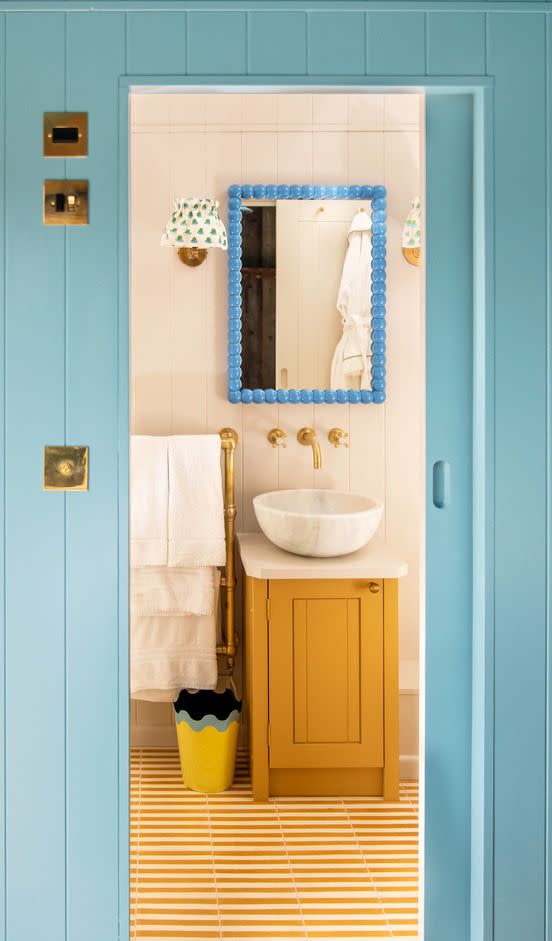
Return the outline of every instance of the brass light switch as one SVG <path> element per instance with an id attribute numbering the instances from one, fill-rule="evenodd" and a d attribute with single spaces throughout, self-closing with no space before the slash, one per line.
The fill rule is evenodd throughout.
<path id="1" fill-rule="evenodd" d="M 49 491 L 53 490 L 62 491 L 83 491 L 88 490 L 88 446 L 44 446 L 44 468 L 43 489 Z"/>
<path id="2" fill-rule="evenodd" d="M 62 112 L 45 112 L 44 117 L 44 157 L 84 157 L 88 155 L 88 113 Z"/>
<path id="3" fill-rule="evenodd" d="M 88 225 L 88 180 L 44 180 L 44 213 L 43 220 L 45 225 Z"/>

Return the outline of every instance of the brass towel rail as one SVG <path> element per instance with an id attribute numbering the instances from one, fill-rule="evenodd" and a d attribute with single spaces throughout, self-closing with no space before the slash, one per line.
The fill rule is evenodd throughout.
<path id="1" fill-rule="evenodd" d="M 217 654 L 226 655 L 229 675 L 233 673 L 235 659 L 237 652 L 237 642 L 235 626 L 235 587 L 236 583 L 235 564 L 235 520 L 236 516 L 235 491 L 235 453 L 238 442 L 238 434 L 234 429 L 226 427 L 219 432 L 221 440 L 221 445 L 224 455 L 224 505 L 226 556 L 225 571 L 221 578 L 222 606 L 223 643 L 217 646 Z"/>

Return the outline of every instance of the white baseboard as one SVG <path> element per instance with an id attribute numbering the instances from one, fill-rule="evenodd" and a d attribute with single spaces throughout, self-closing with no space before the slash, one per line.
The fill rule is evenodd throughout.
<path id="1" fill-rule="evenodd" d="M 401 781 L 417 781 L 419 777 L 419 760 L 417 755 L 401 755 L 399 759 L 400 773 L 400 777 Z"/>

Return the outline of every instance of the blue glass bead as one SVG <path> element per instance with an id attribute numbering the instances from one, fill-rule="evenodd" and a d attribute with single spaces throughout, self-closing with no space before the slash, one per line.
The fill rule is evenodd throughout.
<path id="1" fill-rule="evenodd" d="M 385 330 L 375 329 L 372 332 L 372 339 L 374 343 L 384 342 L 385 338 Z"/>
<path id="2" fill-rule="evenodd" d="M 365 199 L 372 199 L 373 195 L 373 187 L 369 185 L 363 185 L 360 189 L 360 198 Z"/>
<path id="3" fill-rule="evenodd" d="M 361 187 L 358 185 L 353 185 L 349 187 L 349 198 L 354 200 L 361 198 Z"/>
<path id="4" fill-rule="evenodd" d="M 247 404 L 253 402 L 253 394 L 252 390 L 246 389 L 242 389 L 241 395 L 242 401 Z"/>
<path id="5" fill-rule="evenodd" d="M 276 390 L 272 389 L 267 389 L 265 392 L 265 401 L 270 404 L 276 403 L 277 399 L 277 395 Z"/>
<path id="6" fill-rule="evenodd" d="M 228 215 L 228 224 L 237 223 L 241 225 L 241 220 L 242 214 L 240 210 L 229 210 Z"/>
<path id="7" fill-rule="evenodd" d="M 372 321 L 375 322 L 380 323 L 385 320 L 385 308 L 382 308 L 376 305 L 372 309 Z"/>
<path id="8" fill-rule="evenodd" d="M 384 238 L 382 245 L 380 236 L 377 243 L 373 238 L 371 251 L 372 259 L 386 259 L 386 243 Z"/>
<path id="9" fill-rule="evenodd" d="M 377 280 L 372 282 L 372 295 L 379 296 L 385 294 L 385 281 Z M 377 300 L 374 301 L 377 303 Z"/>
<path id="10" fill-rule="evenodd" d="M 362 389 L 360 391 L 360 395 L 362 403 L 367 404 L 373 402 L 373 394 L 371 390 Z"/>
<path id="11" fill-rule="evenodd" d="M 381 354 L 385 353 L 385 343 L 380 341 L 373 341 L 371 344 L 371 352 L 375 354 Z"/>
<path id="12" fill-rule="evenodd" d="M 372 215 L 372 223 L 382 223 L 386 222 L 387 215 L 385 211 L 373 211 L 371 215 Z"/>
<path id="13" fill-rule="evenodd" d="M 241 197 L 241 186 L 238 184 L 231 184 L 228 189 L 228 195 L 230 198 Z"/>
<path id="14" fill-rule="evenodd" d="M 277 401 L 281 404 L 286 403 L 288 400 L 288 395 L 287 390 L 279 389 L 277 391 Z"/>
<path id="15" fill-rule="evenodd" d="M 273 184 L 269 184 L 266 188 L 266 198 L 272 200 L 277 199 L 277 186 Z"/>
<path id="16" fill-rule="evenodd" d="M 316 199 L 324 199 L 326 196 L 326 187 L 323 185 L 314 185 L 314 192 L 313 197 Z"/>
<path id="17" fill-rule="evenodd" d="M 228 228 L 228 233 L 231 238 L 241 234 L 241 221 L 239 222 L 233 222 L 229 223 Z"/>
<path id="18" fill-rule="evenodd" d="M 372 245 L 373 249 L 376 248 L 385 248 L 386 244 L 386 239 L 385 234 L 372 233 Z"/>
<path id="19" fill-rule="evenodd" d="M 336 401 L 341 404 L 347 403 L 348 399 L 348 391 L 346 390 L 340 389 L 336 391 Z"/>
<path id="20" fill-rule="evenodd" d="M 241 369 L 238 367 L 233 367 L 228 369 L 228 375 L 229 379 L 239 379 L 241 376 Z"/>
<path id="21" fill-rule="evenodd" d="M 324 401 L 324 392 L 321 390 L 313 390 L 313 402 L 317 404 L 323 403 Z"/>
<path id="22" fill-rule="evenodd" d="M 325 390 L 324 395 L 324 399 L 326 403 L 332 404 L 336 402 L 336 397 L 337 399 L 336 392 L 333 390 Z"/>
<path id="23" fill-rule="evenodd" d="M 241 283 L 241 272 L 239 268 L 233 267 L 235 268 L 229 268 L 228 273 L 228 285 L 233 286 L 237 284 L 240 285 Z"/>
<path id="24" fill-rule="evenodd" d="M 386 391 L 383 390 L 379 391 L 374 391 L 373 394 L 373 402 L 378 404 L 382 404 L 385 400 L 386 396 L 385 397 L 385 392 Z"/>
<path id="25" fill-rule="evenodd" d="M 253 392 L 253 401 L 258 404 L 262 403 L 264 400 L 264 390 L 259 389 L 255 389 Z"/>
<path id="26" fill-rule="evenodd" d="M 238 285 L 229 285 L 228 290 L 228 296 L 230 303 L 234 306 L 232 302 L 241 300 L 241 287 Z"/>
<path id="27" fill-rule="evenodd" d="M 230 324 L 236 324 L 239 326 L 241 323 L 241 308 L 237 308 L 233 306 L 229 308 L 228 319 Z"/>
<path id="28" fill-rule="evenodd" d="M 377 271 L 386 272 L 386 259 L 383 257 L 373 257 L 371 265 L 373 271 Z"/>
<path id="29" fill-rule="evenodd" d="M 386 304 L 386 293 L 375 293 L 371 295 L 371 299 L 372 305 L 381 303 Z"/>
<path id="30" fill-rule="evenodd" d="M 372 211 L 377 210 L 384 210 L 387 208 L 387 204 L 386 199 L 382 198 L 376 198 L 378 199 L 373 199 L 372 204 Z"/>
<path id="31" fill-rule="evenodd" d="M 228 208 L 229 212 L 232 211 L 241 211 L 241 198 L 237 197 L 233 197 L 228 199 Z"/>
<path id="32" fill-rule="evenodd" d="M 302 199 L 312 199 L 314 195 L 314 187 L 311 185 L 304 185 L 301 189 L 302 191 L 301 196 L 302 194 Z"/>
<path id="33" fill-rule="evenodd" d="M 360 390 L 349 390 L 348 397 L 348 401 L 352 404 L 358 404 L 361 400 Z"/>
<path id="34" fill-rule="evenodd" d="M 385 388 L 385 383 L 384 379 L 374 378 L 373 377 L 372 384 L 373 391 L 383 391 Z"/>
<path id="35" fill-rule="evenodd" d="M 373 199 L 385 198 L 387 192 L 385 186 L 381 185 L 377 185 L 373 187 Z"/>
<path id="36" fill-rule="evenodd" d="M 374 223 L 372 226 L 372 231 L 374 236 L 385 235 L 386 231 L 386 223 Z"/>
<path id="37" fill-rule="evenodd" d="M 313 395 L 311 390 L 303 389 L 300 392 L 301 403 L 310 404 L 313 400 Z"/>
<path id="38" fill-rule="evenodd" d="M 241 393 L 239 389 L 235 390 L 229 389 L 228 398 L 231 403 L 236 404 L 241 402 Z"/>
<path id="39" fill-rule="evenodd" d="M 254 192 L 253 186 L 249 184 L 241 186 L 241 192 L 242 198 L 249 199 L 253 198 Z"/>
<path id="40" fill-rule="evenodd" d="M 228 258 L 233 260 L 237 260 L 241 262 L 241 251 L 239 246 L 234 244 L 230 244 L 228 248 Z"/>
<path id="41" fill-rule="evenodd" d="M 300 402 L 301 397 L 299 390 L 294 389 L 290 389 L 288 392 L 288 396 L 289 402 L 294 403 Z"/>
<path id="42" fill-rule="evenodd" d="M 287 185 L 279 185 L 277 189 L 277 195 L 278 199 L 288 199 L 290 194 L 290 187 Z"/>
<path id="43" fill-rule="evenodd" d="M 302 193 L 302 186 L 295 184 L 290 186 L 290 198 L 296 200 L 301 199 Z"/>
<path id="44" fill-rule="evenodd" d="M 266 189 L 265 185 L 261 184 L 256 184 L 253 189 L 255 199 L 264 199 L 266 196 Z"/>
<path id="45" fill-rule="evenodd" d="M 337 198 L 342 199 L 349 199 L 349 187 L 346 185 L 338 185 L 337 190 Z"/>
<path id="46" fill-rule="evenodd" d="M 381 380 L 385 379 L 386 371 L 383 367 L 377 367 L 373 366 L 371 370 L 371 374 L 374 380 L 375 379 Z"/>
<path id="47" fill-rule="evenodd" d="M 228 378 L 228 388 L 235 390 L 241 390 L 241 376 L 238 378 Z"/>
<path id="48" fill-rule="evenodd" d="M 337 186 L 332 184 L 333 185 L 330 185 L 326 186 L 326 198 L 331 199 L 335 199 L 337 196 Z"/>
<path id="49" fill-rule="evenodd" d="M 371 361 L 373 365 L 374 366 L 384 366 L 385 362 L 385 356 L 382 354 L 375 354 L 371 356 Z"/>

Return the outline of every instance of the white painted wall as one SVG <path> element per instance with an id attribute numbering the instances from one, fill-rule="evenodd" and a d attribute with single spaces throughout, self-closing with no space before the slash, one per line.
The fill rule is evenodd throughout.
<path id="1" fill-rule="evenodd" d="M 401 685 L 411 703 L 417 701 L 420 548 L 423 523 L 423 401 L 424 369 L 422 271 L 404 262 L 399 241 L 412 196 L 424 193 L 421 177 L 423 137 L 420 95 L 280 94 L 132 94 L 131 99 L 131 201 L 132 431 L 139 434 L 202 433 L 230 424 L 240 435 L 237 468 L 238 528 L 244 532 L 257 529 L 250 499 L 257 493 L 277 488 L 318 486 L 349 490 L 383 499 L 386 509 L 380 535 L 409 561 L 409 575 L 400 582 Z M 160 247 L 160 238 L 174 197 L 199 194 L 218 198 L 224 213 L 227 187 L 232 183 L 383 183 L 388 189 L 388 395 L 385 406 L 303 405 L 230 405 L 226 400 L 226 254 L 213 249 L 202 267 L 191 270 L 180 263 L 174 250 Z M 169 706 L 133 703 L 133 724 L 136 741 L 172 741 Z M 296 442 L 296 431 L 305 424 L 315 427 L 322 447 L 323 469 L 314 473 L 311 452 Z M 350 433 L 350 448 L 335 450 L 328 444 L 327 433 L 335 425 Z M 288 432 L 288 448 L 272 450 L 266 439 L 267 431 L 278 425 Z M 414 755 L 418 744 L 410 734 L 402 747 Z"/>

